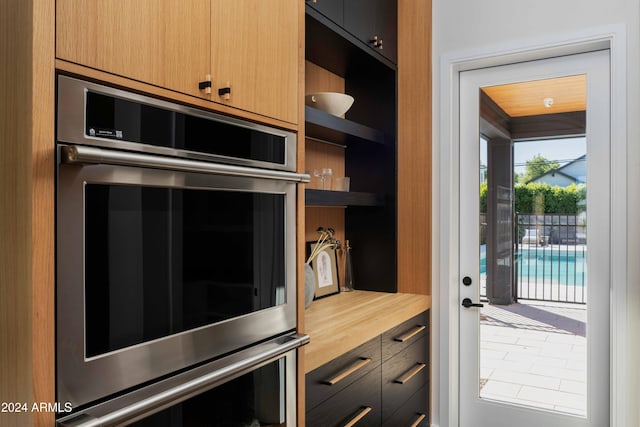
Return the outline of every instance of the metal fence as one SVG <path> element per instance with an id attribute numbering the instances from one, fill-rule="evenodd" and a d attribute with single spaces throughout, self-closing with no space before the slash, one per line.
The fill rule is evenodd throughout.
<path id="1" fill-rule="evenodd" d="M 516 239 L 514 255 L 514 286 L 517 299 L 525 299 L 585 304 L 587 300 L 587 277 L 586 260 L 587 254 L 586 219 L 585 215 L 565 214 L 548 214 L 544 215 L 518 214 L 516 220 Z"/>
<path id="2" fill-rule="evenodd" d="M 515 238 L 513 254 L 513 295 L 516 300 L 521 299 L 584 304 L 587 300 L 587 254 L 586 217 L 582 214 L 548 214 L 544 215 L 530 214 L 517 214 L 515 224 Z M 480 214 L 481 248 L 486 244 L 486 214 Z M 486 259 L 483 251 L 481 251 L 481 274 L 486 274 Z M 481 285 L 481 298 L 486 296 L 485 287 Z M 484 276 L 480 281 L 485 282 Z"/>

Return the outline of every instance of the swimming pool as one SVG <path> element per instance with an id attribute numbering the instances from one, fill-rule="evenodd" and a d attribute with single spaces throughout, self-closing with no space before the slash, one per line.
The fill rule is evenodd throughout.
<path id="1" fill-rule="evenodd" d="M 547 247 L 539 247 L 519 250 L 515 255 L 518 271 L 518 284 L 549 284 L 579 286 L 585 286 L 587 278 L 586 250 L 584 246 L 568 246 L 558 247 L 551 246 Z M 483 246 L 480 256 L 480 271 L 483 277 L 486 273 L 486 254 Z"/>
<path id="2" fill-rule="evenodd" d="M 516 254 L 516 258 L 518 267 L 518 277 L 520 283 L 531 282 L 557 284 L 562 285 L 585 286 L 587 279 L 586 249 L 579 249 L 570 247 L 564 250 L 560 249 L 554 250 L 553 248 L 525 249 L 521 250 Z"/>

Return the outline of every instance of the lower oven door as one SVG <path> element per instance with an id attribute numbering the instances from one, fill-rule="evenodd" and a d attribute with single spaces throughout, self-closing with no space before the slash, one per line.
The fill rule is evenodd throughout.
<path id="1" fill-rule="evenodd" d="M 63 427 L 129 426 L 142 427 L 186 427 L 209 426 L 244 427 L 273 426 L 296 426 L 296 348 L 308 342 L 309 336 L 291 335 L 272 340 L 168 379 L 111 400 L 58 420 L 57 425 Z"/>
<path id="2" fill-rule="evenodd" d="M 77 146 L 66 146 L 59 149 L 57 203 L 57 399 L 77 407 L 126 389 L 295 329 L 296 324 L 295 307 L 295 213 L 296 181 L 304 176 L 278 171 L 269 171 Z"/>

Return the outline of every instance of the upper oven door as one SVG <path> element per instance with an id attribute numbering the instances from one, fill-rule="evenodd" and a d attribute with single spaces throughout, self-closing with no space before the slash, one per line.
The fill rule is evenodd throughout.
<path id="1" fill-rule="evenodd" d="M 99 84 L 60 75 L 58 79 L 57 96 L 57 142 L 109 148 L 237 165 L 294 172 L 296 171 L 296 135 L 291 132 L 162 100 Z"/>
<path id="2" fill-rule="evenodd" d="M 243 347 L 295 328 L 295 181 L 260 177 L 260 171 L 232 176 L 215 173 L 191 172 L 106 164 L 69 164 L 61 162 L 58 167 L 57 230 L 57 293 L 58 399 L 76 406 Z M 78 147 L 61 147 L 59 152 L 72 148 L 71 160 L 78 160 Z M 101 162 L 110 151 L 85 147 L 103 153 L 97 156 Z"/>

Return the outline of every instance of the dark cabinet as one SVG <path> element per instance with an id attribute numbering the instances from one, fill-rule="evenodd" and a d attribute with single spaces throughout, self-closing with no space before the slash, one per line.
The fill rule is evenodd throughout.
<path id="1" fill-rule="evenodd" d="M 307 425 L 325 427 L 342 426 L 358 418 L 357 426 L 392 426 L 409 425 L 428 426 L 429 392 L 429 344 L 428 311 L 402 323 L 370 341 L 310 372 L 306 376 L 306 391 Z"/>
<path id="2" fill-rule="evenodd" d="M 386 13 L 394 27 L 396 20 L 395 0 L 356 1 L 318 0 L 315 4 L 306 2 L 306 60 L 344 80 L 344 92 L 354 97 L 355 102 L 344 118 L 335 117 L 309 107 L 305 108 L 306 136 L 314 140 L 344 146 L 344 173 L 351 178 L 351 190 L 347 193 L 307 190 L 307 206 L 322 207 L 348 206 L 344 213 L 344 235 L 353 244 L 352 263 L 356 290 L 397 292 L 397 167 L 396 146 L 397 124 L 396 91 L 397 71 L 394 63 L 380 54 L 386 49 L 376 51 L 365 42 L 364 30 L 352 30 L 336 24 L 319 8 L 329 4 L 342 3 L 346 25 L 347 11 L 351 14 L 351 21 L 358 21 L 363 13 L 371 13 L 370 20 L 374 22 L 384 15 L 386 6 L 394 9 Z M 364 36 L 356 37 L 351 31 L 361 31 Z"/>
<path id="3" fill-rule="evenodd" d="M 384 363 L 382 366 L 382 416 L 383 422 L 390 418 L 407 400 L 428 382 L 428 367 L 427 352 L 428 346 L 424 337 L 416 342 Z"/>
<path id="4" fill-rule="evenodd" d="M 423 427 L 427 427 L 430 425 L 428 416 L 429 406 L 429 389 L 428 383 L 420 389 L 389 418 L 383 422 L 383 427 L 395 427 L 402 426 Z"/>
<path id="5" fill-rule="evenodd" d="M 397 62 L 397 0 L 344 0 L 344 28 L 361 40 L 370 47 L 377 50 L 381 54 L 393 62 Z"/>
<path id="6" fill-rule="evenodd" d="M 394 327 L 382 334 L 381 338 L 382 372 L 382 421 L 385 426 L 406 425 L 428 425 L 427 421 L 429 396 L 428 392 L 429 376 L 429 311 L 426 311 Z"/>
<path id="7" fill-rule="evenodd" d="M 313 408 L 326 399 L 340 391 L 366 374 L 379 368 L 381 361 L 380 338 L 378 337 L 337 358 L 306 375 L 306 403 L 308 408 Z"/>
<path id="8" fill-rule="evenodd" d="M 306 0 L 306 3 L 324 15 L 338 25 L 342 27 L 344 25 L 343 14 L 343 0 Z"/>
<path id="9" fill-rule="evenodd" d="M 333 22 L 339 28 L 347 32 L 360 42 L 360 48 L 367 50 L 372 49 L 389 60 L 394 65 L 397 61 L 397 0 L 306 0 L 307 4 Z"/>
<path id="10" fill-rule="evenodd" d="M 382 358 L 384 362 L 391 357 L 402 351 L 420 339 L 429 336 L 429 325 L 428 312 L 424 312 L 416 316 L 389 330 L 382 335 Z"/>
<path id="11" fill-rule="evenodd" d="M 349 425 L 356 425 L 360 427 L 375 427 L 381 425 L 381 400 L 380 377 L 380 366 L 341 391 L 333 395 L 315 408 L 307 412 L 306 423 L 309 427 L 334 427 Z"/>

